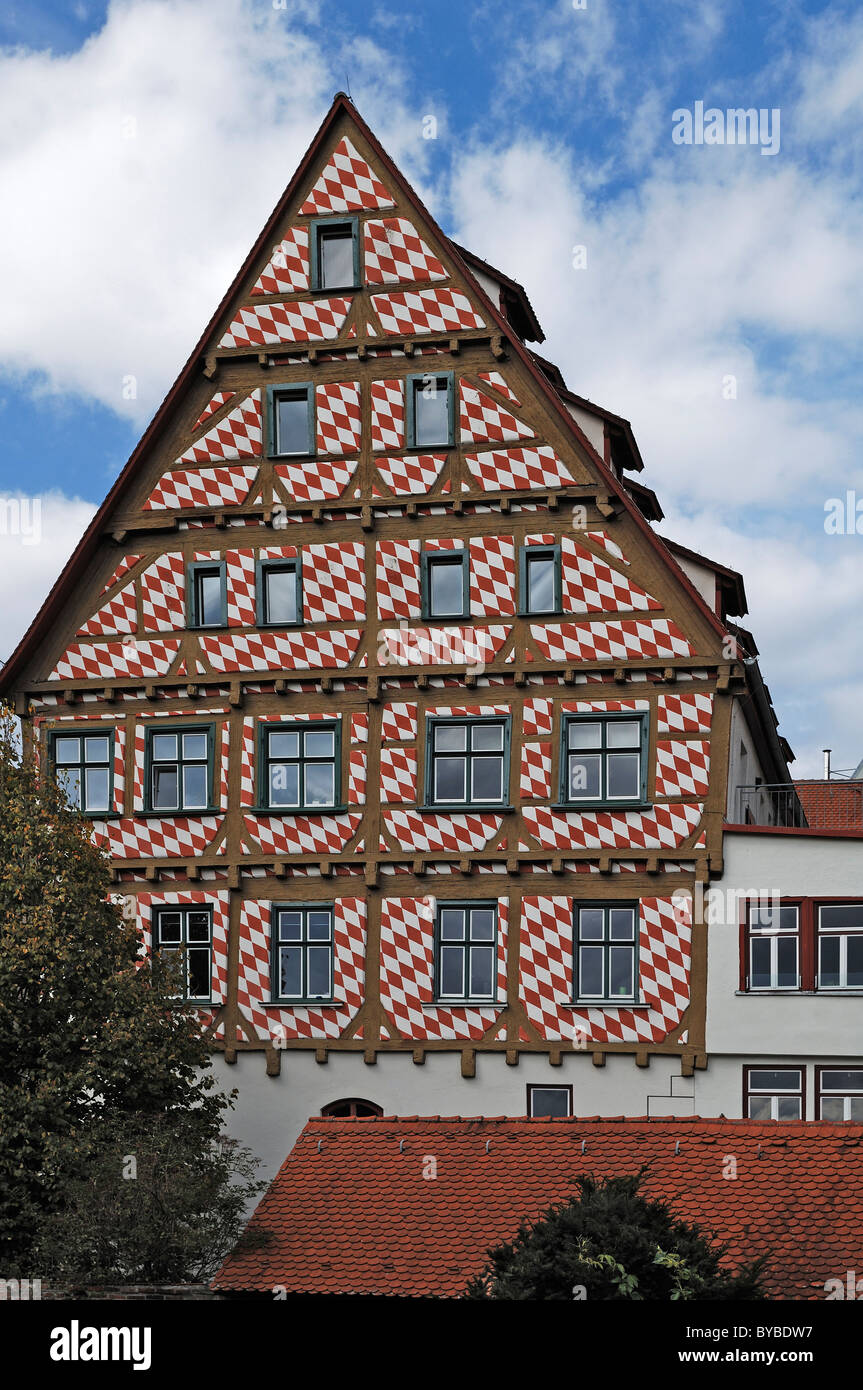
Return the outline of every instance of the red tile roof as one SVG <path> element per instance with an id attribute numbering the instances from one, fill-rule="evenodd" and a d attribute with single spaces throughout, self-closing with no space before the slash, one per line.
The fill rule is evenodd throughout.
<path id="1" fill-rule="evenodd" d="M 488 1247 L 514 1236 L 521 1216 L 532 1216 L 571 1193 L 578 1174 L 625 1175 L 649 1163 L 644 1195 L 667 1199 L 678 1217 L 696 1223 L 729 1245 L 728 1261 L 733 1267 L 764 1252 L 771 1256 L 764 1282 L 774 1297 L 823 1300 L 825 1282 L 863 1268 L 863 1124 L 808 1122 L 755 1123 L 741 1120 L 682 1118 L 580 1118 L 558 1119 L 384 1117 L 310 1120 L 254 1215 L 244 1236 L 212 1283 L 219 1291 L 270 1291 L 279 1284 L 289 1293 L 359 1294 L 457 1297 L 484 1263 Z M 737 1179 L 722 1177 L 729 1154 L 737 1160 Z M 436 1159 L 436 1179 L 422 1176 L 429 1157 Z"/>
<path id="2" fill-rule="evenodd" d="M 795 781 L 795 786 L 809 827 L 815 829 L 834 829 L 863 828 L 863 781 Z"/>

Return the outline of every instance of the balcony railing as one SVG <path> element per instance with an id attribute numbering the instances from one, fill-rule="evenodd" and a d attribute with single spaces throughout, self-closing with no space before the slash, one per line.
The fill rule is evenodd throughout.
<path id="1" fill-rule="evenodd" d="M 794 785 L 786 784 L 763 784 L 738 787 L 736 794 L 736 823 L 793 828 L 806 828 L 808 824 L 799 796 Z"/>

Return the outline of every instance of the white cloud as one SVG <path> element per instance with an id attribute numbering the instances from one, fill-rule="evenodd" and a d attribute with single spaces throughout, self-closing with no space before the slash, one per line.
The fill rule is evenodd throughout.
<path id="1" fill-rule="evenodd" d="M 3 602 L 0 606 L 0 663 L 8 660 L 59 575 L 96 511 L 91 503 L 53 491 L 37 496 L 16 492 L 6 492 L 0 496 L 0 573 L 8 577 Z"/>

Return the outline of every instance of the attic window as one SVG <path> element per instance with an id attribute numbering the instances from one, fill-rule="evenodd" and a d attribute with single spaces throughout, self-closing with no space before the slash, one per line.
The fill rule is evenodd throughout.
<path id="1" fill-rule="evenodd" d="M 313 389 L 309 383 L 299 383 L 288 386 L 275 386 L 268 388 L 268 437 L 270 457 L 309 457 L 315 454 L 315 430 L 313 396 Z"/>
<path id="2" fill-rule="evenodd" d="M 312 285 L 314 289 L 329 290 L 355 288 L 359 285 L 358 226 L 356 218 L 313 223 L 312 248 Z"/>
<path id="3" fill-rule="evenodd" d="M 408 447 L 421 448 L 451 446 L 454 438 L 454 395 L 452 374 L 436 375 L 426 373 L 408 378 L 407 409 L 407 433 Z"/>

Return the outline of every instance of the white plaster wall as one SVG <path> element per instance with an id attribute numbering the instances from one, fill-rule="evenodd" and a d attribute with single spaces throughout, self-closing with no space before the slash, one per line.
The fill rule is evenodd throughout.
<path id="1" fill-rule="evenodd" d="M 604 428 L 604 423 L 603 419 L 569 402 L 563 402 L 567 410 L 582 430 L 601 458 L 605 459 Z"/>
<path id="2" fill-rule="evenodd" d="M 704 566 L 699 565 L 685 557 L 676 554 L 672 552 L 674 560 L 687 576 L 699 594 L 709 606 L 712 612 L 716 612 L 716 576 L 714 571 Z"/>
<path id="3" fill-rule="evenodd" d="M 732 708 L 729 748 L 729 762 L 727 792 L 727 818 L 734 823 L 738 820 L 737 789 L 741 786 L 753 786 L 759 777 L 763 779 L 763 771 L 755 750 L 754 742 L 744 716 L 741 711 L 739 702 L 735 697 Z M 741 750 L 742 746 L 746 750 L 745 759 Z"/>

